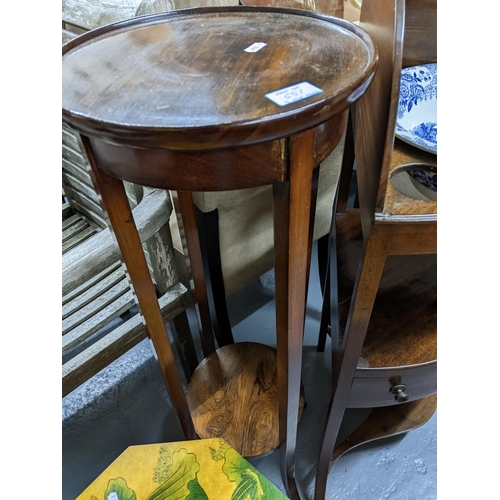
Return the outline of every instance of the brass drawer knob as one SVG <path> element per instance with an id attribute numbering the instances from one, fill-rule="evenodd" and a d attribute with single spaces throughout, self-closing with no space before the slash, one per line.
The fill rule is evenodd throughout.
<path id="1" fill-rule="evenodd" d="M 392 387 L 390 390 L 391 393 L 395 395 L 395 401 L 399 403 L 401 403 L 406 402 L 409 398 L 408 394 L 405 393 L 406 387 L 404 384 L 400 384 L 402 385 L 397 385 Z"/>

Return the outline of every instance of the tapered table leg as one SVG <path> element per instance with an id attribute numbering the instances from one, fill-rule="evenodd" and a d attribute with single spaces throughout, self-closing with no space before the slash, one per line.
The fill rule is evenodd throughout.
<path id="1" fill-rule="evenodd" d="M 166 384 L 186 439 L 195 439 L 195 433 L 193 424 L 185 396 L 184 391 L 161 312 L 155 290 L 132 213 L 122 181 L 109 176 L 98 169 L 88 139 L 82 135 L 82 142 L 90 164 L 96 189 L 101 196 L 103 204 L 110 221 L 110 228 L 115 236 L 128 272 L 151 338 L 154 345 Z"/>
<path id="2" fill-rule="evenodd" d="M 355 375 L 358 361 L 360 356 L 387 255 L 386 239 L 372 228 L 364 247 L 363 257 L 360 263 L 352 296 L 349 314 L 342 345 L 338 345 L 338 333 L 332 332 L 332 347 L 334 359 L 332 399 L 328 411 L 326 427 L 318 464 L 318 473 L 316 479 L 315 500 L 321 500 L 325 498 L 327 480 L 332 455 L 349 398 L 352 381 Z M 338 319 L 332 317 L 332 325 L 338 325 Z M 330 265 L 336 265 L 334 261 Z M 342 353 L 341 358 L 338 351 Z"/>
<path id="3" fill-rule="evenodd" d="M 279 429 L 281 445 L 280 450 L 280 459 L 282 479 L 288 494 L 293 499 L 301 499 L 295 481 L 295 454 L 299 408 L 302 355 L 306 292 L 311 240 L 309 234 L 311 219 L 311 188 L 313 176 L 313 131 L 306 131 L 290 138 L 290 181 L 274 185 L 274 221 L 275 255 L 277 340 L 279 403 Z"/>

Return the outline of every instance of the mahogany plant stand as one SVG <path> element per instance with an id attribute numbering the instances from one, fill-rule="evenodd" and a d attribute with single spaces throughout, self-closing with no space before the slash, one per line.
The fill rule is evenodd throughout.
<path id="1" fill-rule="evenodd" d="M 221 437 L 247 456 L 264 453 L 280 445 L 281 472 L 285 488 L 292 499 L 300 498 L 293 472 L 301 386 L 302 345 L 318 166 L 336 146 L 345 130 L 347 108 L 363 94 L 373 77 L 377 57 L 372 41 L 362 30 L 340 19 L 311 12 L 260 7 L 222 7 L 175 11 L 120 22 L 85 34 L 63 47 L 63 120 L 79 132 L 101 196 L 129 272 L 143 314 L 158 355 L 169 392 L 186 437 Z M 209 309 L 192 192 L 238 189 L 268 185 L 273 185 L 275 249 L 277 350 L 252 344 L 252 356 L 241 356 L 241 346 L 232 343 L 216 352 Z M 177 191 L 191 268 L 194 298 L 199 314 L 203 352 L 206 357 L 192 378 L 185 397 L 122 181 Z M 234 430 L 239 425 L 245 434 L 234 442 Z"/>

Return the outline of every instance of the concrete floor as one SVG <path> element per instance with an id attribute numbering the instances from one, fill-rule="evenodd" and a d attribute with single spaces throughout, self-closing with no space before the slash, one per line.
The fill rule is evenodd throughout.
<path id="1" fill-rule="evenodd" d="M 130 445 L 183 440 L 183 436 L 168 398 L 158 365 L 146 340 L 85 384 L 63 399 L 62 453 L 63 463 L 63 499 L 74 499 L 117 457 Z M 395 500 L 433 500 L 437 499 L 436 413 L 426 425 L 403 436 L 383 440 L 356 448 L 339 459 L 330 472 L 326 499 L 333 500 L 381 500 L 391 498 Z M 331 366 L 328 341 L 325 353 L 318 353 L 315 349 L 320 317 L 320 292 L 315 261 L 313 261 L 304 342 L 304 360 L 302 374 L 307 404 L 298 429 L 298 443 L 296 459 L 297 481 L 305 499 L 312 499 L 317 462 L 331 389 Z M 264 287 L 258 280 L 228 298 L 228 305 L 235 341 L 256 341 L 275 347 L 274 298 L 272 287 Z M 279 470 L 278 452 L 274 451 L 266 456 L 250 460 L 254 466 L 284 492 Z M 366 410 L 348 410 L 341 432 L 346 433 L 366 416 Z M 191 310 L 189 315 L 195 341 L 201 357 L 201 353 L 194 315 Z"/>

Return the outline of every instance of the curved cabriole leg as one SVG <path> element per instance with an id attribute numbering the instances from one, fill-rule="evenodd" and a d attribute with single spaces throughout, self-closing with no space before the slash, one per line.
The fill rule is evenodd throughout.
<path id="1" fill-rule="evenodd" d="M 175 360 L 161 312 L 153 283 L 125 190 L 122 181 L 101 172 L 97 166 L 88 138 L 81 136 L 82 143 L 92 169 L 93 179 L 96 189 L 101 196 L 103 204 L 110 221 L 110 226 L 115 236 L 128 272 L 151 338 L 157 354 L 159 363 L 174 407 L 180 422 L 184 434 L 187 439 L 195 439 L 195 433 L 193 424 L 185 396 L 183 386 L 176 365 Z"/>
<path id="2" fill-rule="evenodd" d="M 298 421 L 303 339 L 307 280 L 311 240 L 309 233 L 312 190 L 303 188 L 311 185 L 313 177 L 313 131 L 307 131 L 290 138 L 290 182 L 275 184 L 273 188 L 274 202 L 275 271 L 276 279 L 276 305 L 279 405 L 279 429 L 281 446 L 280 451 L 281 474 L 287 493 L 292 500 L 300 499 L 295 479 L 295 453 Z"/>
<path id="3" fill-rule="evenodd" d="M 387 255 L 386 238 L 376 229 L 372 227 L 366 243 L 354 287 L 345 333 L 341 343 L 336 350 L 334 339 L 334 334 L 332 330 L 333 378 L 333 395 L 329 409 L 323 442 L 318 464 L 318 473 L 316 479 L 315 500 L 323 500 L 325 497 L 327 478 L 331 463 L 331 459 L 344 413 L 348 403 L 351 384 L 356 372 L 358 360 L 360 356 Z"/>
<path id="4" fill-rule="evenodd" d="M 330 468 L 331 459 L 340 426 L 344 414 L 345 406 L 343 409 L 339 402 L 334 400 L 330 404 L 327 419 L 327 423 L 326 427 L 318 464 L 318 470 L 316 478 L 315 493 L 314 500 L 321 500 L 325 499 L 327 479 Z"/>
<path id="5" fill-rule="evenodd" d="M 361 425 L 341 443 L 336 447 L 331 458 L 331 465 L 348 451 L 356 447 L 366 443 L 406 433 L 419 427 L 428 422 L 435 412 L 437 407 L 437 395 L 435 394 L 418 400 L 397 405 L 375 408 Z"/>
<path id="6" fill-rule="evenodd" d="M 437 397 L 435 394 L 415 401 L 394 406 L 375 408 L 364 422 L 338 446 L 333 449 L 335 436 L 332 434 L 324 441 L 320 458 L 320 466 L 318 471 L 315 496 L 316 500 L 324 499 L 326 492 L 326 483 L 328 472 L 335 461 L 348 451 L 363 444 L 409 432 L 427 423 L 434 413 L 437 406 Z M 329 423 L 332 422 L 332 429 L 337 422 L 329 415 Z"/>

